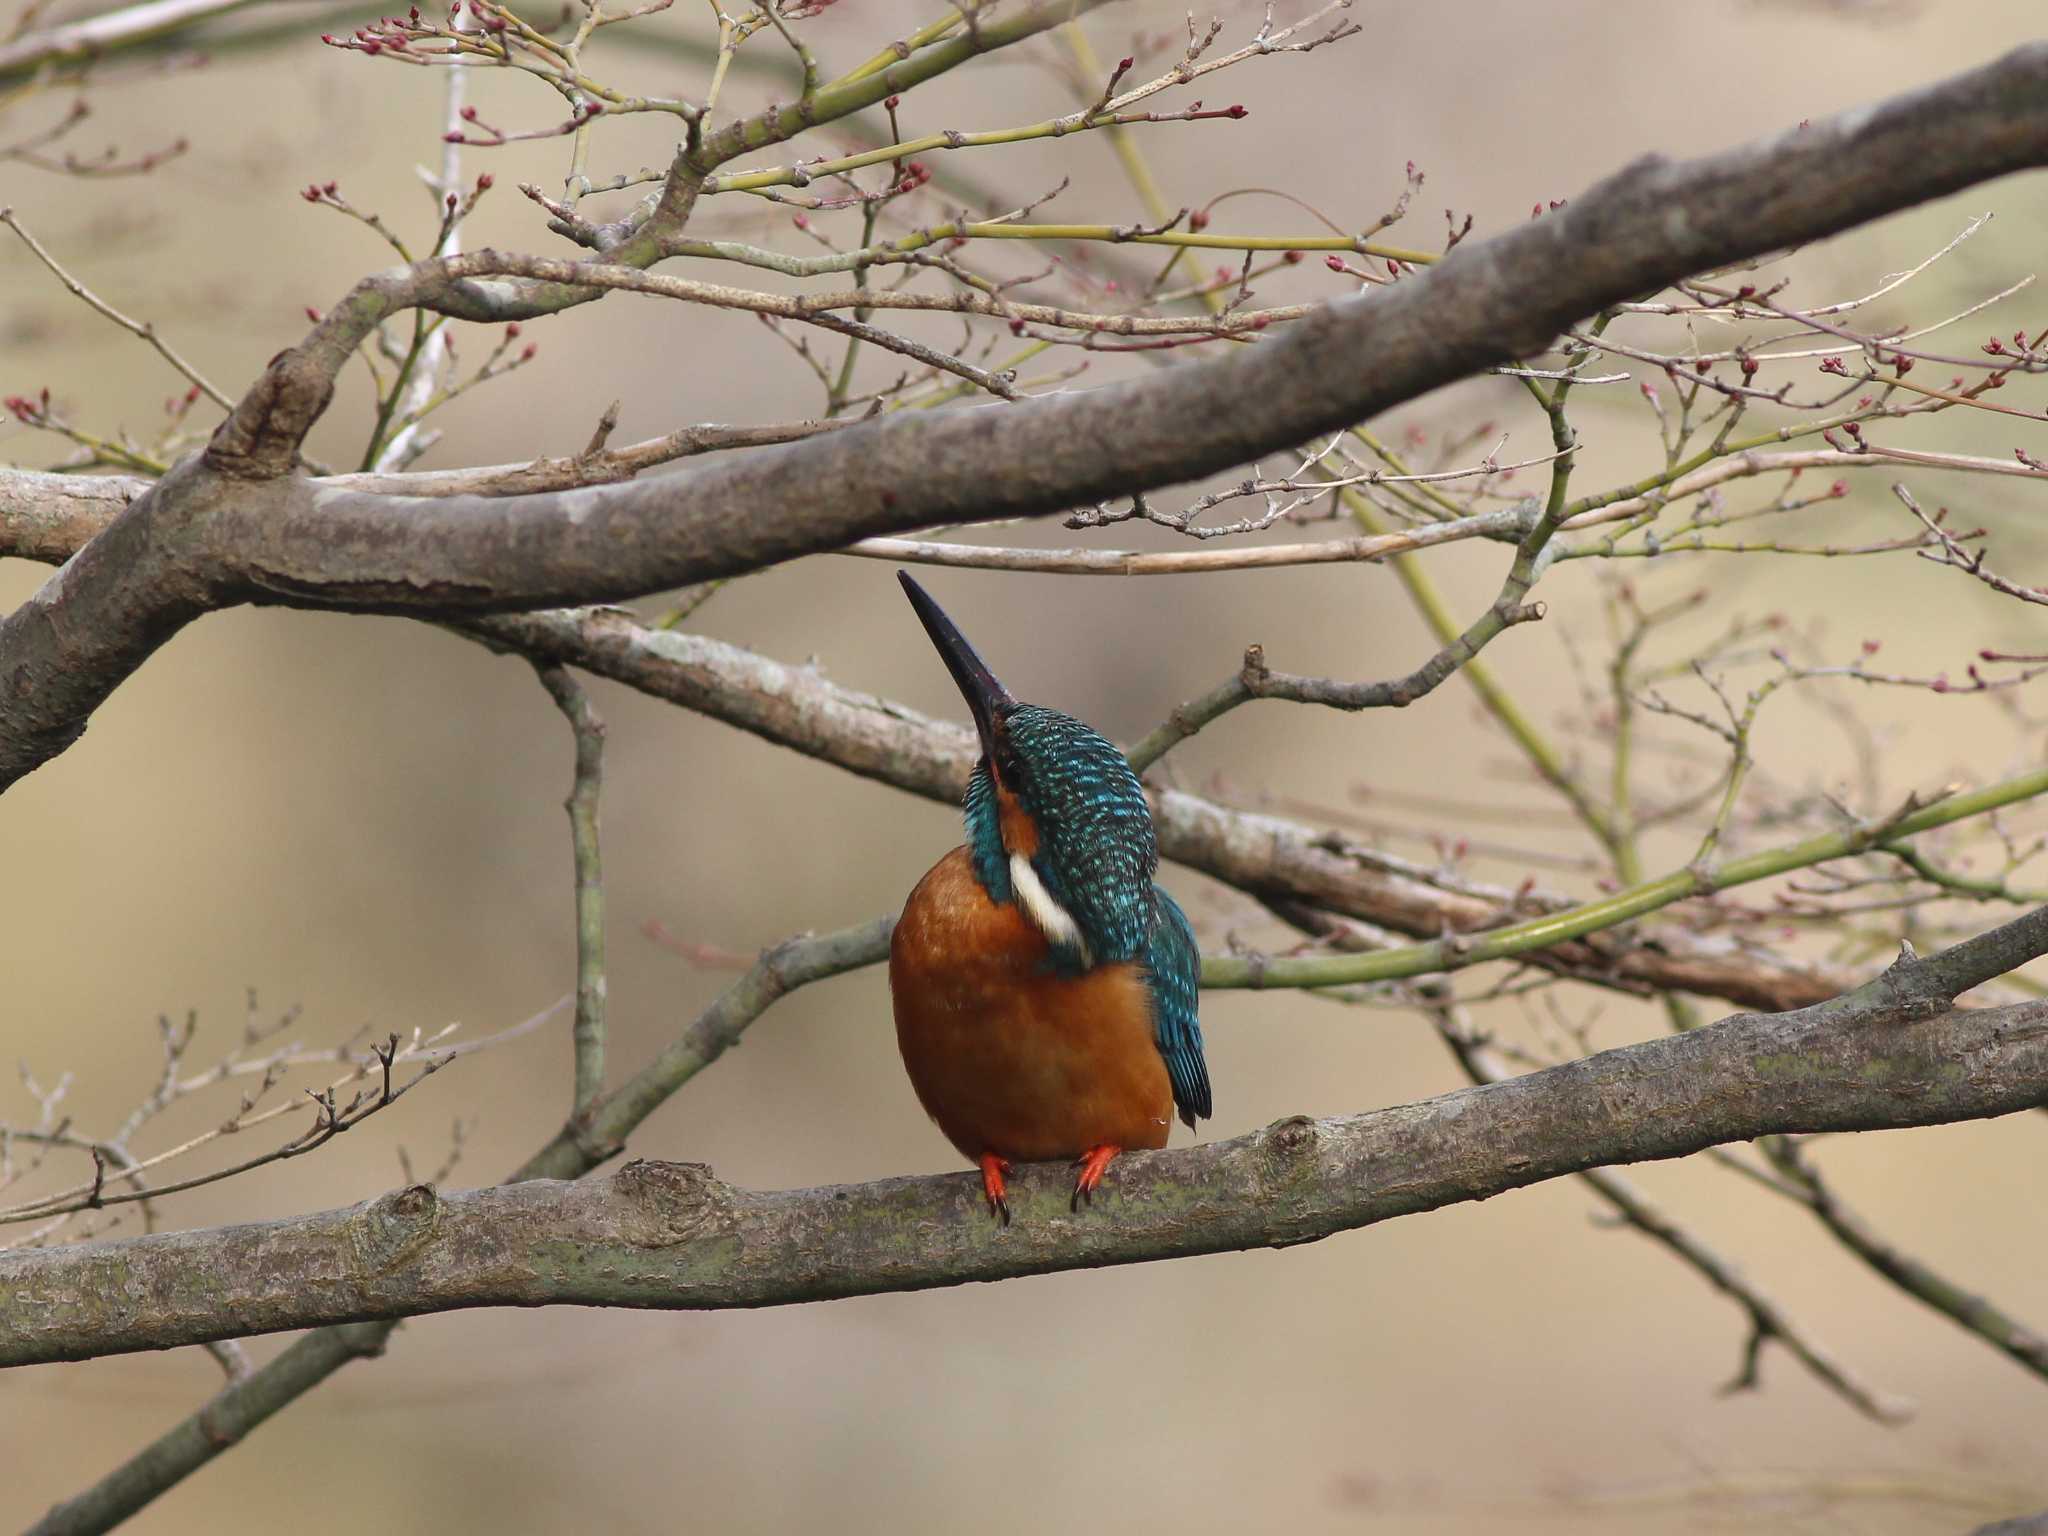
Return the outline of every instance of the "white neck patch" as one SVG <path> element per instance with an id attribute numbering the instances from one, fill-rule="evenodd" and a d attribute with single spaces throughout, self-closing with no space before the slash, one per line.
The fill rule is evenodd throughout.
<path id="1" fill-rule="evenodd" d="M 1013 891 L 1029 917 L 1052 944 L 1077 948 L 1086 964 L 1091 960 L 1088 947 L 1075 921 L 1046 888 L 1026 855 L 1020 852 L 1012 852 L 1009 863 Z"/>

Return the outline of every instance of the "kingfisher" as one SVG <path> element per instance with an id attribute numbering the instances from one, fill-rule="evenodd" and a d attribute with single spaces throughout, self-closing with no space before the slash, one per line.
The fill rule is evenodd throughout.
<path id="1" fill-rule="evenodd" d="M 1187 916 L 1153 878 L 1158 862 L 1156 832 L 1142 788 L 1124 756 L 1102 735 L 1067 714 L 1015 700 L 922 586 L 899 571 L 908 599 L 962 692 L 982 748 L 963 800 L 967 842 L 943 856 L 912 890 L 891 939 L 890 980 L 899 1049 L 917 1098 L 948 1140 L 979 1169 L 992 1217 L 1010 1223 L 1005 1179 L 1014 1162 L 1072 1160 L 1078 1169 L 1070 1209 L 1091 1200 L 1113 1158 L 1126 1149 L 1164 1147 L 1175 1111 L 1191 1130 L 1213 1110 L 1198 1018 L 1199 952 Z"/>

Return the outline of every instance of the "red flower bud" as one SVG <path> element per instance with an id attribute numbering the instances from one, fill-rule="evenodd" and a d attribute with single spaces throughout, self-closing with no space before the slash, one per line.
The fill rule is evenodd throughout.
<path id="1" fill-rule="evenodd" d="M 1331 270 L 1339 273 L 1346 271 L 1345 264 L 1341 258 L 1333 254 L 1326 257 L 1326 266 Z"/>
<path id="2" fill-rule="evenodd" d="M 1242 104 L 1232 104 L 1226 111 L 1226 115 L 1234 119 L 1241 119 L 1248 116 L 1248 108 Z"/>
<path id="3" fill-rule="evenodd" d="M 516 321 L 506 325 L 505 338 L 507 342 L 517 339 L 521 333 L 521 326 Z"/>
<path id="4" fill-rule="evenodd" d="M 1290 250 L 1284 253 L 1283 260 L 1288 264 L 1299 264 L 1305 257 L 1305 252 L 1298 250 Z"/>
<path id="5" fill-rule="evenodd" d="M 531 360 L 537 354 L 537 344 L 529 344 L 521 351 L 519 361 L 523 363 Z"/>
<path id="6" fill-rule="evenodd" d="M 491 173 L 485 172 L 478 176 L 475 189 L 480 193 L 490 190 L 494 183 L 494 179 Z"/>

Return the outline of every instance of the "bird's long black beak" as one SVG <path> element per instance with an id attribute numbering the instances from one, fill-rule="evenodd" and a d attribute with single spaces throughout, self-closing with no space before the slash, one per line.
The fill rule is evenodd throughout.
<path id="1" fill-rule="evenodd" d="M 969 706 L 974 718 L 984 754 L 993 758 L 997 732 L 1008 713 L 1016 707 L 1017 701 L 986 667 L 965 637 L 924 589 L 907 572 L 898 571 L 899 579 L 912 605 Z"/>

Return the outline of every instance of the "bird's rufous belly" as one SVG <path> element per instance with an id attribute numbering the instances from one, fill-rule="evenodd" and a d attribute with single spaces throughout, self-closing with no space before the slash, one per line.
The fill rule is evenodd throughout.
<path id="1" fill-rule="evenodd" d="M 1148 983 L 1134 964 L 1100 965 L 1077 977 L 1048 971 L 1046 941 L 1021 910 L 989 901 L 961 847 L 944 857 L 913 891 L 892 939 L 890 975 L 899 1046 L 917 1097 L 950 1141 L 971 1161 L 988 1154 L 1027 1162 L 1076 1157 L 1093 1147 L 1158 1148 L 1166 1144 L 1172 1113 L 1171 1085 L 1156 1044 Z"/>

